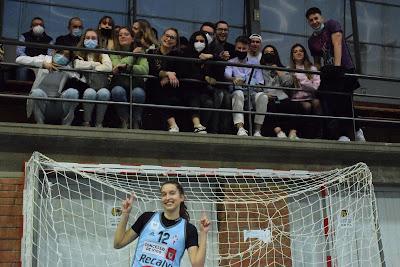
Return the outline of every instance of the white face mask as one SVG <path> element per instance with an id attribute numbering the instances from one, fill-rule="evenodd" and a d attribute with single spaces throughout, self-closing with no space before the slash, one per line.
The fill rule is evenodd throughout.
<path id="1" fill-rule="evenodd" d="M 315 34 L 317 34 L 321 33 L 321 32 L 324 28 L 325 27 L 324 23 L 321 23 L 319 27 L 317 28 L 313 28 Z"/>
<path id="2" fill-rule="evenodd" d="M 199 42 L 195 42 L 194 45 L 195 50 L 200 53 L 200 52 L 204 50 L 206 45 L 204 44 L 206 43 Z"/>
<path id="3" fill-rule="evenodd" d="M 44 27 L 40 26 L 42 25 L 36 25 L 38 26 L 34 26 L 32 29 L 32 31 L 34 34 L 35 35 L 39 36 L 43 34 L 44 32 Z"/>
<path id="4" fill-rule="evenodd" d="M 206 33 L 206 37 L 209 45 L 213 40 L 213 36 L 208 33 Z"/>

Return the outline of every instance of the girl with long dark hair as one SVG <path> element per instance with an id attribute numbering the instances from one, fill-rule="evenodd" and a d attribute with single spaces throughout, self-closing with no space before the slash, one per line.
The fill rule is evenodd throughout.
<path id="1" fill-rule="evenodd" d="M 132 266 L 148 266 L 149 263 L 158 262 L 157 266 L 170 266 L 179 267 L 185 249 L 187 249 L 192 266 L 204 266 L 205 262 L 207 237 L 210 227 L 210 220 L 204 215 L 200 221 L 200 237 L 199 241 L 196 227 L 189 222 L 190 218 L 184 201 L 185 197 L 183 188 L 179 182 L 172 180 L 162 184 L 160 191 L 163 208 L 163 212 L 145 212 L 138 218 L 131 228 L 126 231 L 126 227 L 133 202 L 135 198 L 133 193 L 122 202 L 122 211 L 121 220 L 117 228 L 114 239 L 114 248 L 119 249 L 129 244 L 139 237 Z M 149 247 L 158 247 L 150 253 L 146 253 Z"/>

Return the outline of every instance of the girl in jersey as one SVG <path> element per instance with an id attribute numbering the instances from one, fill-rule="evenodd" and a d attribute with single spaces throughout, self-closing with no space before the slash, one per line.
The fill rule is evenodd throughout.
<path id="1" fill-rule="evenodd" d="M 132 266 L 136 267 L 140 266 L 145 267 L 162 266 L 179 267 L 185 249 L 187 249 L 192 266 L 204 266 L 205 262 L 207 236 L 210 226 L 210 220 L 204 215 L 200 221 L 200 238 L 198 243 L 198 235 L 196 227 L 189 222 L 190 218 L 184 201 L 185 198 L 182 186 L 177 181 L 167 181 L 161 187 L 161 199 L 163 207 L 163 212 L 145 212 L 139 217 L 132 227 L 126 230 L 129 215 L 135 197 L 133 194 L 128 198 L 122 202 L 122 215 L 115 234 L 114 243 L 114 248 L 118 249 L 127 245 L 139 237 Z"/>

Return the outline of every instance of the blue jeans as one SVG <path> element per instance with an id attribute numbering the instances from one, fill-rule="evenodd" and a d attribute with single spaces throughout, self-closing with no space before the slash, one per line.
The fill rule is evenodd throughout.
<path id="1" fill-rule="evenodd" d="M 108 101 L 110 100 L 110 93 L 108 89 L 104 88 L 102 88 L 97 91 L 91 88 L 87 88 L 84 92 L 83 97 L 83 99 L 87 100 Z M 97 104 L 96 107 L 96 125 L 99 125 L 103 123 L 104 118 L 108 105 L 106 104 Z M 94 103 L 85 103 L 83 104 L 84 112 L 84 122 L 90 122 L 92 117 L 93 110 L 95 105 Z"/>
<path id="2" fill-rule="evenodd" d="M 45 119 L 52 120 L 62 120 L 62 125 L 71 125 L 74 118 L 75 107 L 76 108 L 78 104 L 77 102 L 65 102 L 55 101 L 37 100 L 33 100 L 33 112 L 35 120 L 38 124 L 43 124 L 45 121 Z M 61 93 L 60 98 L 67 99 L 79 99 L 79 93 L 76 89 L 70 88 Z M 39 88 L 31 90 L 30 96 L 35 97 L 47 98 L 48 97 L 45 91 Z"/>
<path id="3" fill-rule="evenodd" d="M 111 91 L 111 97 L 112 101 L 121 102 L 128 102 L 127 95 L 127 90 L 120 86 L 115 86 Z M 132 102 L 134 103 L 138 103 L 143 104 L 145 101 L 145 92 L 143 88 L 139 87 L 135 87 L 132 91 Z M 129 117 L 129 107 L 124 105 L 117 105 L 116 108 L 117 113 L 121 120 L 123 120 L 127 122 Z M 133 107 L 133 120 L 140 123 L 142 117 L 143 107 L 139 107 L 135 106 L 137 107 Z"/>

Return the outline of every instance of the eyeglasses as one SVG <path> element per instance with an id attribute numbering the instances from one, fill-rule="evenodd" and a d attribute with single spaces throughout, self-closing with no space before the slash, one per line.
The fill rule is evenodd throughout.
<path id="1" fill-rule="evenodd" d="M 229 29 L 221 28 L 217 28 L 217 31 L 222 32 L 229 32 Z"/>
<path id="2" fill-rule="evenodd" d="M 164 36 L 172 40 L 176 40 L 177 38 L 177 37 L 172 35 L 166 34 Z"/>

